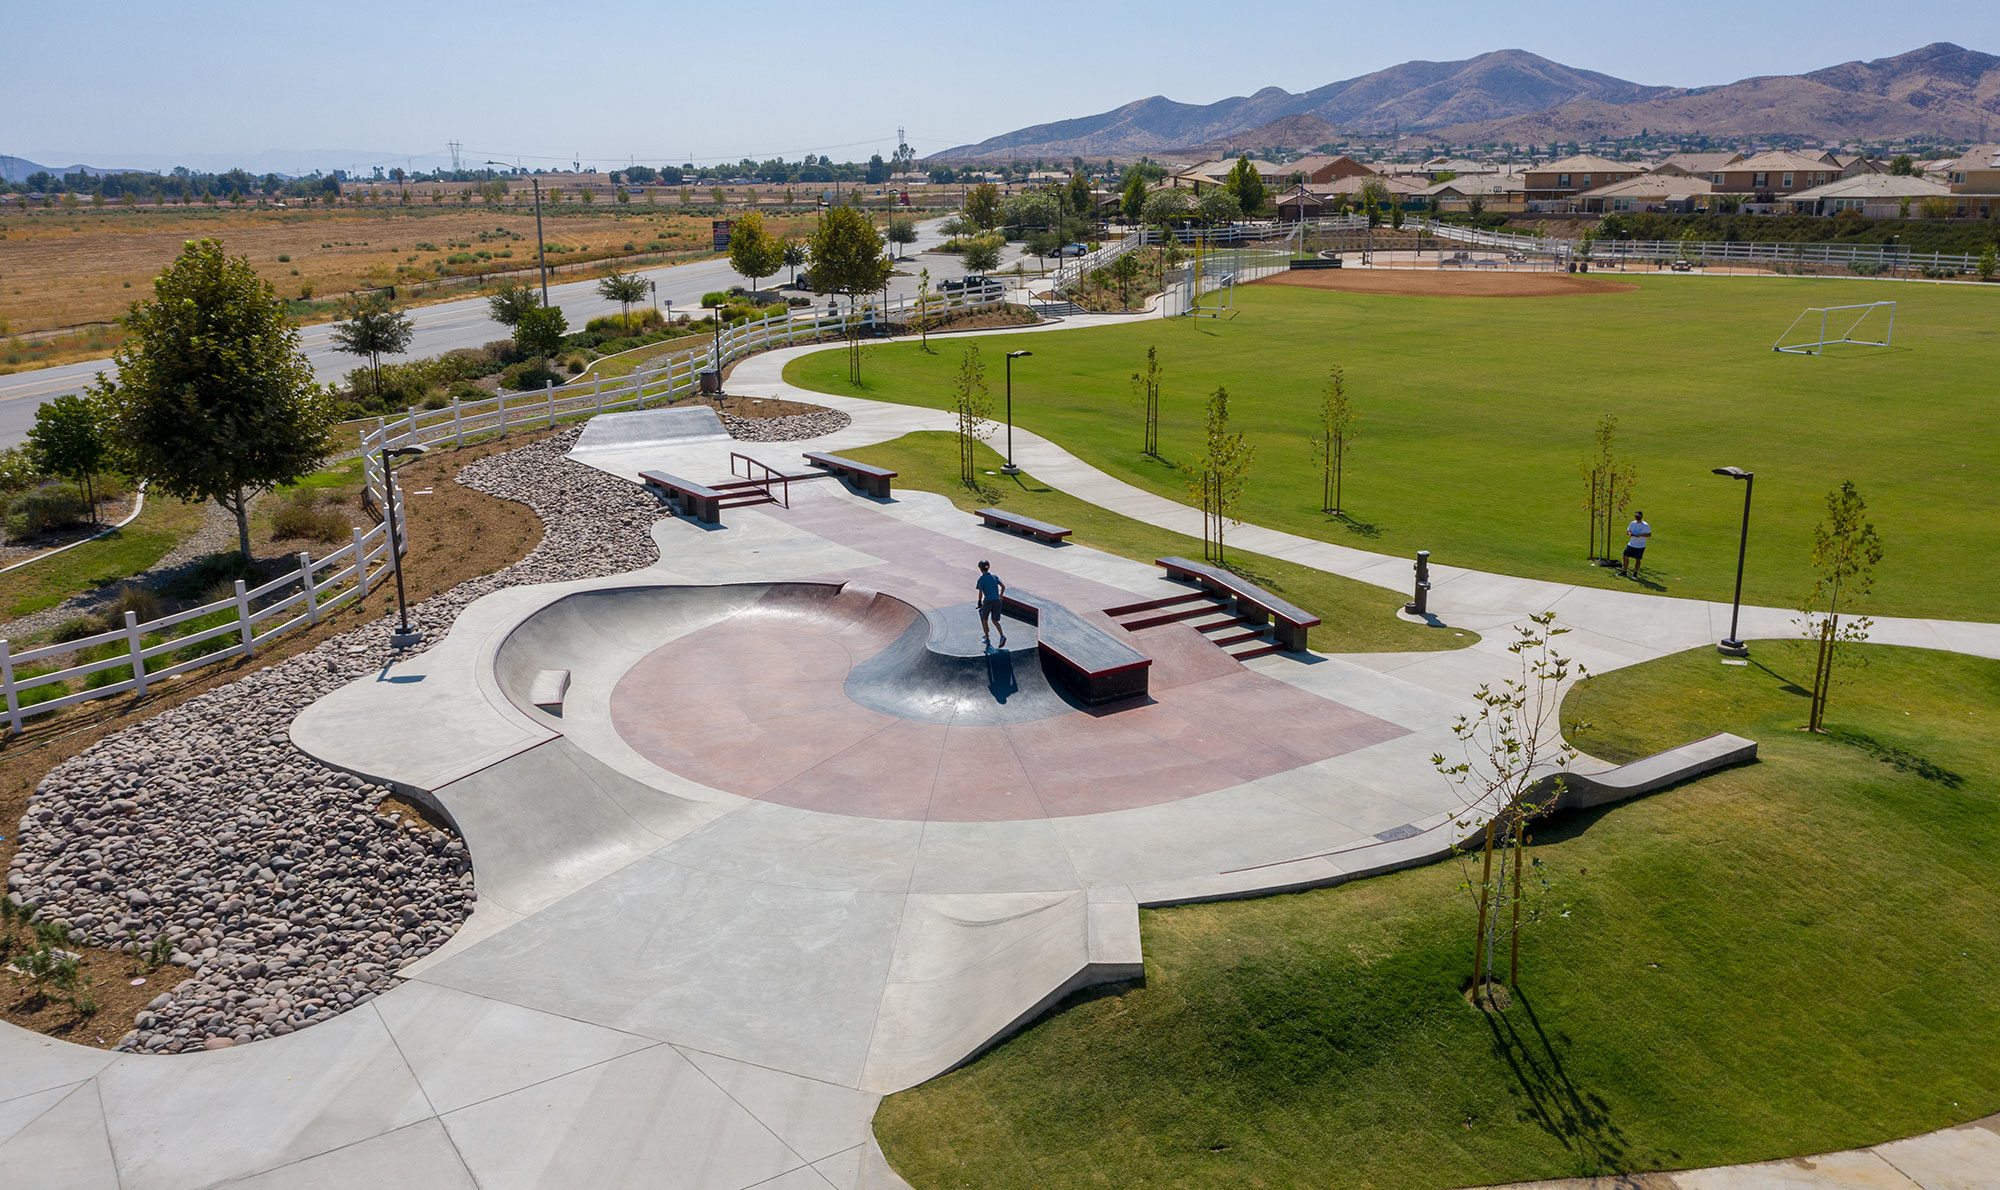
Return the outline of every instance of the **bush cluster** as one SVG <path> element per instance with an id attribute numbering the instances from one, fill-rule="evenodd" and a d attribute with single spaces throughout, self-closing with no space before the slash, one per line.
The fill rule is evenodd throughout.
<path id="1" fill-rule="evenodd" d="M 272 512 L 272 530 L 274 537 L 281 539 L 302 539 L 327 543 L 338 542 L 351 537 L 351 521 L 336 507 L 331 507 L 322 502 L 318 493 L 310 489 L 298 489 L 280 498 Z"/>
<path id="2" fill-rule="evenodd" d="M 17 541 L 53 529 L 82 523 L 88 519 L 90 512 L 88 504 L 78 489 L 66 483 L 49 483 L 5 498 L 3 503 L 5 512 L 4 525 L 7 539 Z"/>

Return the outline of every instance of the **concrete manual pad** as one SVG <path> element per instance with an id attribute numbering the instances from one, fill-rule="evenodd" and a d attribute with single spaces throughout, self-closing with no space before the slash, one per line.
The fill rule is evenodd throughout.
<path id="1" fill-rule="evenodd" d="M 627 451 L 645 448 L 691 445 L 696 443 L 728 441 L 730 437 L 715 408 L 699 404 L 673 408 L 602 414 L 589 419 L 570 453 L 572 457 L 607 451 Z"/>
<path id="2" fill-rule="evenodd" d="M 360 1186 L 372 1190 L 476 1190 L 476 1185 L 440 1120 L 429 1119 L 395 1131 L 257 1175 L 220 1184 L 215 1190 L 352 1190 Z"/>
<path id="3" fill-rule="evenodd" d="M 119 1187 L 120 1180 L 107 1139 L 105 1121 L 95 1084 L 85 1083 L 66 1091 L 0 1146 L 0 1186 L 57 1190 Z"/>

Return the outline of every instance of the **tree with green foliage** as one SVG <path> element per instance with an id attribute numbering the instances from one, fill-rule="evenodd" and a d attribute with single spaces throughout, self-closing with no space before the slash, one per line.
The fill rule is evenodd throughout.
<path id="1" fill-rule="evenodd" d="M 1320 455 L 1323 483 L 1322 511 L 1343 516 L 1342 493 L 1346 460 L 1356 434 L 1358 418 L 1345 387 L 1343 370 L 1337 365 L 1330 369 L 1328 380 L 1321 393 L 1319 434 L 1313 441 L 1313 447 Z"/>
<path id="2" fill-rule="evenodd" d="M 992 182 L 982 182 L 970 188 L 965 198 L 964 209 L 965 216 L 981 229 L 990 230 L 999 226 L 1001 221 L 1001 201 L 998 188 Z"/>
<path id="3" fill-rule="evenodd" d="M 1228 524 L 1241 522 L 1237 515 L 1255 449 L 1246 444 L 1243 433 L 1230 429 L 1227 391 L 1219 386 L 1207 401 L 1203 450 L 1188 476 L 1188 490 L 1202 508 L 1204 560 L 1225 563 L 1224 532 Z"/>
<path id="4" fill-rule="evenodd" d="M 545 368 L 549 358 L 560 352 L 568 330 L 566 319 L 560 308 L 537 306 L 523 313 L 515 324 L 513 339 L 523 354 L 541 359 Z"/>
<path id="5" fill-rule="evenodd" d="M 1235 196 L 1223 188 L 1210 188 L 1195 201 L 1194 212 L 1196 218 L 1211 225 L 1227 226 L 1233 224 L 1242 214 L 1240 206 Z"/>
<path id="6" fill-rule="evenodd" d="M 1914 176 L 1917 172 L 1914 159 L 1909 153 L 1903 153 L 1893 158 L 1887 170 L 1888 174 L 1895 176 Z"/>
<path id="7" fill-rule="evenodd" d="M 967 343 L 952 389 L 962 483 L 971 488 L 977 488 L 977 444 L 992 433 L 992 403 L 985 377 L 985 368 L 977 342 Z"/>
<path id="8" fill-rule="evenodd" d="M 1142 219 L 1147 197 L 1146 182 L 1142 175 L 1131 173 L 1127 180 L 1121 195 L 1120 211 L 1127 223 L 1137 223 Z"/>
<path id="9" fill-rule="evenodd" d="M 1171 188 L 1151 193 L 1145 201 L 1142 213 L 1144 224 L 1168 229 L 1193 217 L 1194 202 L 1186 190 Z"/>
<path id="10" fill-rule="evenodd" d="M 907 256 L 906 249 L 917 241 L 918 235 L 915 219 L 896 218 L 889 221 L 885 234 L 886 239 L 889 243 L 897 246 L 897 256 Z"/>
<path id="11" fill-rule="evenodd" d="M 978 236 L 964 240 L 961 258 L 968 274 L 986 274 L 998 267 L 1006 239 L 997 233 Z"/>
<path id="12" fill-rule="evenodd" d="M 414 327 L 410 319 L 394 307 L 386 294 L 378 292 L 367 296 L 351 299 L 345 310 L 346 319 L 331 328 L 331 338 L 336 350 L 349 354 L 366 357 L 370 362 L 374 396 L 379 401 L 382 394 L 380 375 L 380 357 L 385 354 L 398 354 L 406 349 L 414 333 Z"/>
<path id="13" fill-rule="evenodd" d="M 1131 378 L 1134 394 L 1142 408 L 1143 441 L 1142 454 L 1160 459 L 1158 433 L 1161 395 L 1163 390 L 1164 370 L 1159 361 L 1156 346 L 1149 346 L 1146 355 L 1146 364 L 1142 371 L 1134 373 Z"/>
<path id="14" fill-rule="evenodd" d="M 1593 433 L 1594 453 L 1584 456 L 1580 469 L 1586 481 L 1590 536 L 1587 560 L 1610 560 L 1620 517 L 1630 504 L 1636 484 L 1636 468 L 1629 458 L 1618 453 L 1616 443 L 1616 417 L 1608 414 L 1601 418 Z"/>
<path id="15" fill-rule="evenodd" d="M 1267 188 L 1261 176 L 1246 155 L 1240 155 L 1225 179 L 1224 188 L 1237 202 L 1242 215 L 1253 216 L 1262 209 L 1267 199 Z"/>
<path id="16" fill-rule="evenodd" d="M 928 343 L 927 334 L 931 319 L 931 302 L 933 294 L 930 272 L 927 267 L 920 270 L 918 281 L 917 303 L 915 320 L 920 333 L 920 350 L 927 354 L 931 353 Z"/>
<path id="17" fill-rule="evenodd" d="M 1095 204 L 1089 180 L 1079 171 L 1072 174 L 1064 190 L 1064 204 L 1070 213 L 1079 217 L 1089 217 L 1095 214 Z"/>
<path id="18" fill-rule="evenodd" d="M 2000 268 L 2000 250 L 1994 245 L 1988 244 L 1981 253 L 1976 264 L 1976 273 L 1982 281 L 1992 281 Z"/>
<path id="19" fill-rule="evenodd" d="M 605 300 L 617 302 L 621 307 L 621 318 L 629 335 L 633 328 L 629 309 L 635 304 L 649 299 L 649 283 L 636 272 L 623 272 L 615 269 L 599 281 L 596 292 Z"/>
<path id="20" fill-rule="evenodd" d="M 797 285 L 797 269 L 807 263 L 807 253 L 804 246 L 787 239 L 783 243 L 781 259 L 783 265 L 791 270 L 791 284 Z"/>
<path id="21" fill-rule="evenodd" d="M 539 296 L 534 288 L 513 279 L 504 279 L 499 285 L 495 293 L 488 298 L 489 313 L 493 320 L 509 328 L 515 327 L 524 313 L 540 306 Z"/>
<path id="22" fill-rule="evenodd" d="M 93 524 L 97 521 L 98 498 L 94 479 L 111 465 L 111 444 L 105 432 L 101 411 L 83 396 L 65 393 L 46 402 L 36 410 L 34 426 L 27 433 L 26 451 L 34 467 L 43 473 L 68 478 L 84 491 Z"/>
<path id="23" fill-rule="evenodd" d="M 1518 625 L 1508 651 L 1518 659 L 1518 673 L 1495 684 L 1482 684 L 1472 696 L 1478 712 L 1458 717 L 1452 729 L 1462 754 L 1454 761 L 1434 752 L 1431 763 L 1458 791 L 1464 809 L 1455 824 L 1460 831 L 1479 825 L 1478 848 L 1453 847 L 1464 877 L 1457 887 L 1472 898 L 1476 920 L 1474 964 L 1469 997 L 1484 1012 L 1507 1008 L 1495 971 L 1495 955 L 1505 928 L 1512 953 L 1507 987 L 1518 986 L 1520 931 L 1541 916 L 1527 906 L 1526 895 L 1548 892 L 1552 883 L 1541 860 L 1525 857 L 1527 823 L 1553 809 L 1565 786 L 1561 775 L 1578 754 L 1562 737 L 1559 713 L 1566 684 L 1589 676 L 1583 667 L 1553 650 L 1552 640 L 1570 630 L 1554 626 L 1554 612 L 1532 615 L 1528 624 Z M 1533 867 L 1537 886 L 1525 890 L 1524 867 Z"/>
<path id="24" fill-rule="evenodd" d="M 1121 305 L 1130 310 L 1130 288 L 1132 283 L 1139 275 L 1141 268 L 1139 260 L 1129 251 L 1122 254 L 1115 260 L 1110 268 L 1111 275 L 1120 285 Z"/>
<path id="25" fill-rule="evenodd" d="M 1851 653 L 1845 646 L 1867 641 L 1872 621 L 1867 616 L 1850 616 L 1843 622 L 1843 614 L 1850 613 L 1852 603 L 1866 597 L 1872 587 L 1874 572 L 1885 552 L 1872 522 L 1865 519 L 1866 505 L 1851 479 L 1826 496 L 1826 515 L 1814 528 L 1810 562 L 1815 575 L 1813 588 L 1798 617 L 1805 639 L 1815 645 L 1815 664 L 1810 693 L 1808 732 L 1823 732 L 1826 705 L 1838 668 L 1849 663 Z"/>
<path id="26" fill-rule="evenodd" d="M 759 283 L 763 277 L 773 275 L 783 265 L 784 243 L 767 230 L 761 215 L 753 211 L 744 214 L 736 220 L 728 242 L 728 256 L 732 268 L 751 282 L 750 288 L 754 291 L 760 288 Z"/>
<path id="27" fill-rule="evenodd" d="M 1052 230 L 1039 230 L 1029 234 L 1024 244 L 1028 252 L 1036 256 L 1041 260 L 1043 268 L 1047 267 L 1047 258 L 1056 254 L 1065 241 L 1060 232 Z"/>
<path id="28" fill-rule="evenodd" d="M 331 446 L 332 403 L 299 347 L 299 331 L 286 320 L 284 303 L 244 257 L 226 258 L 219 240 L 190 242 L 154 283 L 154 299 L 133 305 L 125 320 L 128 337 L 113 357 L 119 373 L 115 382 L 100 375 L 91 394 L 110 419 L 109 436 L 126 470 L 164 494 L 185 501 L 212 500 L 235 516 L 243 559 L 250 559 L 248 507 L 256 495 L 316 470 Z"/>
<path id="29" fill-rule="evenodd" d="M 851 307 L 859 294 L 876 292 L 886 284 L 894 267 L 884 256 L 882 238 L 868 218 L 850 206 L 834 206 L 822 212 L 809 239 L 810 283 L 815 294 L 848 294 Z M 861 383 L 861 350 L 858 319 L 849 318 L 849 382 Z"/>

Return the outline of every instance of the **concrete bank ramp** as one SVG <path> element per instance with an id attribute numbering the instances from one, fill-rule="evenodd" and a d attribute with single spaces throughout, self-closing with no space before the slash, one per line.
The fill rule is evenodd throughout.
<path id="1" fill-rule="evenodd" d="M 577 442 L 570 453 L 571 457 L 599 452 L 635 450 L 650 447 L 670 447 L 730 439 L 715 409 L 705 404 L 681 407 L 599 415 L 587 421 Z"/>

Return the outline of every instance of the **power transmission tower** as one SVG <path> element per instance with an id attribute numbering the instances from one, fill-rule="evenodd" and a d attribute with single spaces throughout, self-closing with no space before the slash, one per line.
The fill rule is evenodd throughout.
<path id="1" fill-rule="evenodd" d="M 452 162 L 452 168 L 455 174 L 460 170 L 461 142 L 452 140 L 447 143 Z"/>

